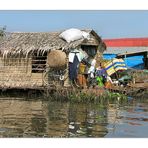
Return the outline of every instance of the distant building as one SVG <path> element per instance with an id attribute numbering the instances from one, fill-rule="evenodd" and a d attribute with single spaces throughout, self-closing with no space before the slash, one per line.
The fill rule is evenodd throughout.
<path id="1" fill-rule="evenodd" d="M 126 63 L 128 67 L 139 69 L 148 69 L 148 38 L 124 38 L 122 39 L 105 39 L 104 41 L 107 46 L 107 50 L 105 51 L 103 56 L 104 56 L 105 59 L 111 59 L 115 57 L 120 57 L 124 58 L 125 62 Z"/>

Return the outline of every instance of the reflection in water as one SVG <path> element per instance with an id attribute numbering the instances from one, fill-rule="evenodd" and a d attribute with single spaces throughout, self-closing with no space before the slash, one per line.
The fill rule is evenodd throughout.
<path id="1" fill-rule="evenodd" d="M 148 137 L 148 133 L 146 129 L 148 128 L 148 104 L 147 99 L 140 99 L 142 100 L 137 99 L 127 105 L 121 106 L 118 105 L 120 104 L 110 104 L 108 107 L 108 123 L 107 127 L 108 129 L 108 133 L 105 137 L 142 137 L 140 138 Z"/>
<path id="2" fill-rule="evenodd" d="M 3 137 L 28 137 L 45 136 L 43 135 L 47 133 L 46 132 L 47 116 L 46 111 L 45 111 L 47 107 L 46 103 L 45 103 L 41 101 L 30 101 L 12 100 L 0 100 L 0 136 Z"/>
<path id="3" fill-rule="evenodd" d="M 67 137 L 68 125 L 68 116 L 69 104 L 67 103 L 53 102 L 49 102 L 48 105 L 48 137 Z"/>
<path id="4" fill-rule="evenodd" d="M 106 108 L 96 105 L 88 104 L 90 105 L 78 104 L 71 104 L 69 112 L 69 137 L 103 137 L 107 132 L 107 130 L 105 126 L 107 125 L 107 113 Z"/>
<path id="5" fill-rule="evenodd" d="M 6 99 L 0 99 L 0 137 L 148 137 L 147 129 L 148 127 L 148 104 L 147 100 L 136 100 L 131 102 L 130 101 L 128 105 L 116 103 L 105 105 L 86 104 L 68 103 L 54 102 L 39 100 L 34 101 L 16 100 L 12 100 L 12 98 L 8 98 Z"/>

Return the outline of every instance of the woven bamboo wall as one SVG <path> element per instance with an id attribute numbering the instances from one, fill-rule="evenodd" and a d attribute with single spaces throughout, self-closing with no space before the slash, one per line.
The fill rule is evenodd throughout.
<path id="1" fill-rule="evenodd" d="M 42 86 L 43 82 L 42 81 L 42 73 L 32 73 L 32 58 L 11 58 L 3 59 L 5 58 L 0 58 L 0 88 L 30 88 Z"/>

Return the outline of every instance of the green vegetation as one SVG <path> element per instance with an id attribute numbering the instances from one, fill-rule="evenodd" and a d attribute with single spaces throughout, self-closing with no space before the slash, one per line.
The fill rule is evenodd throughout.
<path id="1" fill-rule="evenodd" d="M 74 89 L 71 91 L 62 91 L 62 92 L 58 90 L 59 91 L 55 91 L 51 94 L 50 94 L 49 98 L 50 100 L 61 101 L 68 101 L 78 103 L 100 103 L 112 101 L 127 101 L 127 96 L 123 94 L 115 93 L 107 91 L 104 91 L 104 92 L 97 95 L 97 94 L 92 91 L 91 93 L 91 91 L 87 92 L 89 91 L 83 91 L 78 89 Z"/>
<path id="2" fill-rule="evenodd" d="M 6 26 L 2 26 L 4 27 L 0 27 L 0 38 L 4 37 L 5 35 Z"/>

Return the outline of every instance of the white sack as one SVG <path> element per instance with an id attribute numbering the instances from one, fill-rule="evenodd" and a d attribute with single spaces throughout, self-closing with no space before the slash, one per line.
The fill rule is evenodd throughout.
<path id="1" fill-rule="evenodd" d="M 90 37 L 89 33 L 88 33 L 84 31 L 79 30 L 79 29 L 78 29 L 73 28 L 69 29 L 63 32 L 59 35 L 59 37 L 64 39 L 65 40 L 69 43 L 73 41 L 78 40 L 84 38 L 89 39 Z"/>
<path id="2" fill-rule="evenodd" d="M 90 37 L 90 34 L 88 32 L 82 31 L 82 34 L 83 38 L 88 39 L 89 41 Z"/>
<path id="3" fill-rule="evenodd" d="M 78 40 L 82 38 L 83 38 L 81 30 L 73 28 L 72 28 L 70 29 L 69 29 L 61 33 L 59 36 L 60 37 L 67 41 L 69 43 L 72 41 Z"/>

